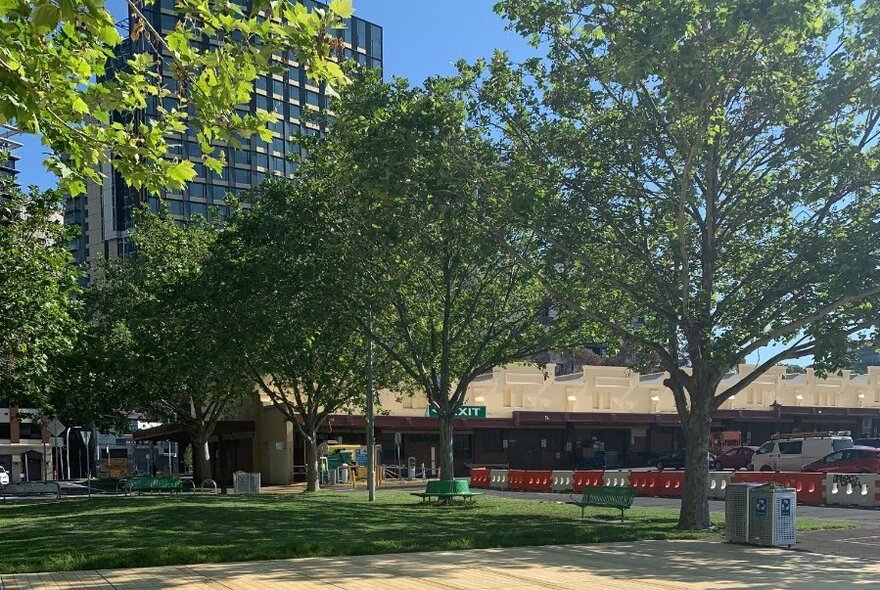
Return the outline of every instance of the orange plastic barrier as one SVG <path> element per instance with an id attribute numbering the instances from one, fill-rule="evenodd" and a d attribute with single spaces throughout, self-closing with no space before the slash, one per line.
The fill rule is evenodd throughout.
<path id="1" fill-rule="evenodd" d="M 470 487 L 479 488 L 488 488 L 490 481 L 490 468 L 471 468 L 470 475 Z"/>
<path id="2" fill-rule="evenodd" d="M 682 493 L 684 475 L 684 471 L 664 471 L 658 473 L 657 481 L 658 485 L 657 495 L 664 497 L 680 497 Z"/>
<path id="3" fill-rule="evenodd" d="M 526 491 L 526 470 L 512 470 L 508 470 L 508 489 L 515 491 Z"/>
<path id="4" fill-rule="evenodd" d="M 773 482 L 796 490 L 798 502 L 802 504 L 819 505 L 826 503 L 824 484 L 825 474 L 819 473 L 779 472 L 736 472 L 733 477 L 733 483 L 768 483 Z"/>
<path id="5" fill-rule="evenodd" d="M 529 470 L 525 472 L 525 484 L 524 488 L 526 491 L 539 492 L 550 492 L 552 485 L 552 471 L 543 471 Z"/>
<path id="6" fill-rule="evenodd" d="M 630 481 L 630 485 L 636 489 L 639 496 L 654 496 L 659 495 L 659 472 L 654 471 L 646 472 L 640 472 L 632 471 L 629 477 Z"/>
<path id="7" fill-rule="evenodd" d="M 604 485 L 604 471 L 575 471 L 573 475 L 573 484 L 572 488 L 574 492 L 582 493 L 585 486 L 600 486 Z"/>

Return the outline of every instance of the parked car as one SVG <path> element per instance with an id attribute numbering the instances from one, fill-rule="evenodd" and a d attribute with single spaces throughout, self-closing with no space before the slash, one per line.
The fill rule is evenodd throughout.
<path id="1" fill-rule="evenodd" d="M 10 478 L 8 472 L 2 467 L 0 467 L 0 485 L 4 486 L 9 484 L 10 482 Z"/>
<path id="2" fill-rule="evenodd" d="M 735 470 L 746 469 L 751 462 L 753 454 L 759 449 L 755 446 L 741 446 L 729 450 L 722 454 L 716 455 L 712 467 L 716 470 L 731 469 Z"/>
<path id="3" fill-rule="evenodd" d="M 799 435 L 784 435 L 766 442 L 756 451 L 752 458 L 750 469 L 760 471 L 800 471 L 804 465 L 818 460 L 832 453 L 854 447 L 852 438 L 847 435 L 821 433 Z"/>
<path id="4" fill-rule="evenodd" d="M 663 471 L 665 469 L 684 469 L 686 460 L 686 449 L 675 449 L 677 450 L 668 451 L 660 454 L 657 460 L 656 467 L 659 471 Z M 716 458 L 710 452 L 707 456 L 708 464 L 711 466 Z"/>
<path id="5" fill-rule="evenodd" d="M 864 446 L 869 447 L 880 448 L 880 438 L 864 438 L 853 441 L 855 446 Z"/>
<path id="6" fill-rule="evenodd" d="M 802 471 L 811 472 L 834 473 L 875 473 L 880 474 L 880 448 L 864 446 L 854 446 L 854 447 L 829 454 L 822 458 L 804 466 Z"/>

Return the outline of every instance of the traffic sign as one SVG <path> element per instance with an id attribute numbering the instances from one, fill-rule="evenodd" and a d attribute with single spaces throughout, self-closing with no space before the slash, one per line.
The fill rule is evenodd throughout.
<path id="1" fill-rule="evenodd" d="M 80 435 L 85 445 L 88 446 L 91 438 L 91 432 L 86 430 L 80 430 Z"/>
<path id="2" fill-rule="evenodd" d="M 59 437 L 65 431 L 67 427 L 56 418 L 53 418 L 51 422 L 48 425 L 48 429 L 53 437 Z"/>

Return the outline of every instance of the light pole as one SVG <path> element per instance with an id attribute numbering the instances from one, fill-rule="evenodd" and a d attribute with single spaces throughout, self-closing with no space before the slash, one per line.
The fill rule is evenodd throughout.
<path id="1" fill-rule="evenodd" d="M 71 480 L 70 459 L 70 439 L 69 435 L 70 435 L 71 428 L 68 428 L 65 434 L 66 438 L 66 462 L 67 480 Z"/>
<path id="2" fill-rule="evenodd" d="M 372 357 L 372 315 L 371 310 L 368 310 L 367 323 L 367 383 L 366 392 L 367 396 L 366 403 L 367 425 L 367 475 L 368 501 L 374 501 L 376 492 L 374 426 L 373 358 Z"/>

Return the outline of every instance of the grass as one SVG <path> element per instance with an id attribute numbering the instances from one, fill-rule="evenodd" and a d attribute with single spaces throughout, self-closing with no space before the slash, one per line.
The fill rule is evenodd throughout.
<path id="1" fill-rule="evenodd" d="M 627 525 L 579 521 L 580 508 L 559 503 L 482 496 L 474 505 L 423 506 L 405 492 L 380 492 L 375 503 L 368 503 L 364 493 L 333 493 L 250 496 L 154 496 L 76 499 L 53 503 L 0 506 L 0 573 L 10 573 L 236 561 L 313 556 L 333 556 L 420 551 L 661 539 L 720 539 L 721 533 L 675 531 L 678 510 L 636 507 L 627 511 Z M 852 527 L 846 522 L 800 519 L 799 530 Z M 619 517 L 619 511 L 588 509 L 588 516 Z M 712 513 L 714 522 L 722 524 L 723 514 Z"/>

